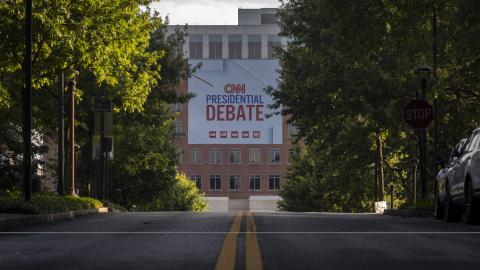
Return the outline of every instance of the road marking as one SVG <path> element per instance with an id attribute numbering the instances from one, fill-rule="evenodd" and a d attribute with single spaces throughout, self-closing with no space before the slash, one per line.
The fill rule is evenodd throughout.
<path id="1" fill-rule="evenodd" d="M 236 257 L 237 249 L 237 241 L 238 235 L 240 231 L 241 223 L 243 212 L 237 212 L 231 225 L 230 230 L 227 234 L 225 238 L 218 258 L 215 266 L 215 270 L 235 270 Z"/>
<path id="2" fill-rule="evenodd" d="M 114 232 L 89 231 L 85 232 L 76 231 L 53 232 L 19 231 L 7 231 L 1 232 L 0 230 L 0 235 L 13 235 L 36 234 L 66 235 L 70 234 L 74 235 L 77 234 L 81 235 L 96 234 L 110 234 L 114 235 L 118 234 L 133 235 L 137 234 L 141 235 L 142 234 L 175 235 L 179 235 L 186 234 L 184 235 L 199 234 L 199 235 L 206 234 L 217 234 L 221 235 L 230 234 L 258 234 L 290 234 L 294 235 L 301 234 L 441 234 L 474 235 L 480 234 L 480 232 L 434 232 L 424 232 L 420 231 L 416 232 L 349 232 L 327 231 L 323 232 L 319 231 L 314 231 L 310 232 L 306 231 L 301 231 L 297 232 L 293 231 L 280 231 L 276 232 L 268 231 L 241 232 L 223 231 L 213 231 L 209 232 L 195 231 L 166 231 L 162 232 L 156 231 L 151 232 L 145 231 L 136 232 L 132 231 L 130 232 L 126 231 Z"/>
<path id="3" fill-rule="evenodd" d="M 247 224 L 246 228 L 247 233 L 245 238 L 246 238 L 245 264 L 246 270 L 263 270 L 263 264 L 260 250 L 259 246 L 256 232 L 256 228 L 253 217 L 252 213 L 248 211 L 247 215 Z"/>

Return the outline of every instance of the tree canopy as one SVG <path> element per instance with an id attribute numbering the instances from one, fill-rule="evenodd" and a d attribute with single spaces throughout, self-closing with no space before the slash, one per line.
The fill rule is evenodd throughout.
<path id="1" fill-rule="evenodd" d="M 474 1 L 364 1 L 293 0 L 283 3 L 279 13 L 283 35 L 291 38 L 287 47 L 279 53 L 281 67 L 279 88 L 268 90 L 276 101 L 275 108 L 284 108 L 282 113 L 290 115 L 292 123 L 299 128 L 300 152 L 289 171 L 287 183 L 282 193 L 284 209 L 296 209 L 302 205 L 309 205 L 302 210 L 319 210 L 362 211 L 371 209 L 374 194 L 376 138 L 382 138 L 384 145 L 385 174 L 387 185 L 394 185 L 399 199 L 404 200 L 411 197 L 411 160 L 418 155 L 416 134 L 403 121 L 403 107 L 415 96 L 420 87 L 415 71 L 419 65 L 426 64 L 434 67 L 434 73 L 428 88 L 428 100 L 438 98 L 439 108 L 440 146 L 439 153 L 446 152 L 461 138 L 467 136 L 479 122 L 477 115 L 479 111 L 474 105 L 478 100 L 479 87 L 478 66 L 480 62 L 478 42 L 474 40 L 479 32 L 478 25 L 480 6 Z M 433 143 L 430 135 L 429 168 L 432 168 L 429 183 L 433 187 Z M 437 34 L 435 40 L 432 35 L 432 19 L 435 12 L 437 19 Z M 438 49 L 437 63 L 433 63 L 432 48 L 434 41 Z"/>
<path id="2" fill-rule="evenodd" d="M 56 140 L 57 85 L 59 72 L 63 72 L 69 81 L 75 76 L 77 82 L 76 97 L 76 142 L 80 147 L 80 154 L 77 161 L 77 177 L 81 193 L 88 191 L 88 179 L 96 181 L 99 172 L 91 162 L 92 100 L 96 97 L 112 101 L 114 116 L 114 159 L 110 164 L 110 178 L 108 189 L 111 198 L 127 206 L 151 203 L 161 197 L 163 201 L 180 199 L 175 197 L 169 197 L 171 185 L 179 181 L 176 175 L 177 151 L 173 143 L 173 123 L 176 117 L 169 109 L 169 104 L 188 101 L 189 96 L 176 96 L 175 87 L 189 76 L 191 70 L 184 58 L 181 48 L 185 35 L 181 30 L 168 37 L 166 31 L 166 21 L 148 7 L 152 0 L 91 0 L 87 1 L 43 0 L 33 2 L 33 128 L 40 137 Z M 0 102 L 0 172 L 0 189 L 14 188 L 20 184 L 21 144 L 21 94 L 23 86 L 24 26 L 25 11 L 23 1 L 9 0 L 0 2 Z M 200 192 L 183 183 L 180 189 L 192 191 L 200 200 Z M 34 153 L 42 153 L 41 144 Z M 54 166 L 55 160 L 48 165 Z"/>

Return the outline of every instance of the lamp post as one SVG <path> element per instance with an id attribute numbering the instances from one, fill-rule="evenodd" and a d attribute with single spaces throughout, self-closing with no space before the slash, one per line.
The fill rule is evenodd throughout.
<path id="1" fill-rule="evenodd" d="M 427 199 L 427 187 L 428 189 L 427 180 L 426 162 L 427 142 L 427 133 L 425 128 L 419 130 L 419 147 L 420 157 L 419 162 L 420 167 L 421 189 L 422 187 L 421 193 L 422 199 Z M 418 72 L 421 88 L 420 99 L 426 101 L 427 99 L 427 87 L 431 72 L 431 68 L 427 66 L 419 66 L 417 69 L 417 74 Z"/>
<path id="2" fill-rule="evenodd" d="M 31 140 L 32 108 L 32 34 L 32 0 L 27 0 L 25 3 L 25 10 L 26 14 L 25 19 L 25 61 L 24 66 L 25 78 L 23 94 L 22 107 L 23 112 L 22 119 L 23 123 L 22 127 L 23 139 L 23 167 L 24 189 L 24 195 L 25 201 L 30 201 L 31 197 L 32 183 L 32 151 Z"/>

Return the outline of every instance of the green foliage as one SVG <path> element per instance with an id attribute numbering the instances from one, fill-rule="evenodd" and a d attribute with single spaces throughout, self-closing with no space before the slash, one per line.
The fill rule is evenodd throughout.
<path id="1" fill-rule="evenodd" d="M 192 70 L 184 59 L 182 48 L 185 34 L 180 30 L 167 38 L 166 23 L 148 7 L 152 0 L 93 0 L 89 1 L 45 0 L 33 2 L 33 127 L 41 137 L 56 139 L 57 79 L 58 72 L 64 72 L 69 81 L 73 78 L 75 71 L 80 71 L 77 77 L 75 118 L 76 124 L 76 142 L 80 147 L 80 154 L 77 163 L 77 181 L 81 192 L 86 193 L 87 181 L 94 187 L 99 180 L 100 166 L 91 161 L 92 107 L 93 98 L 102 98 L 112 101 L 114 113 L 114 160 L 109 162 L 109 182 L 107 187 L 112 200 L 127 208 L 150 203 L 167 191 L 176 181 L 177 152 L 173 143 L 173 124 L 175 117 L 169 110 L 169 104 L 188 101 L 189 95 L 176 96 L 175 87 L 189 76 Z M 0 3 L 0 103 L 0 191 L 19 186 L 21 173 L 21 102 L 23 50 L 24 2 L 8 0 Z M 47 150 L 35 147 L 35 154 Z"/>
<path id="2" fill-rule="evenodd" d="M 55 121 L 57 106 L 57 75 L 63 71 L 68 79 L 72 79 L 75 71 L 79 71 L 76 95 L 78 141 L 82 146 L 86 144 L 88 130 L 82 129 L 87 126 L 92 97 L 105 94 L 112 100 L 116 111 L 140 112 L 150 93 L 162 79 L 160 59 L 165 56 L 165 51 L 160 48 L 151 48 L 151 35 L 163 25 L 159 16 L 151 16 L 151 10 L 146 7 L 153 1 L 145 0 L 95 0 L 87 1 L 43 0 L 33 2 L 33 68 L 32 72 L 33 80 L 33 128 L 41 136 L 55 138 Z M 21 152 L 21 96 L 23 85 L 24 29 L 24 1 L 7 0 L 0 2 L 0 66 L 0 128 L 2 141 L 0 145 L 0 188 L 11 187 L 20 181 L 19 159 Z M 42 153 L 45 149 L 33 148 L 35 154 Z M 156 43 L 162 43 L 165 39 L 161 39 Z"/>
<path id="3" fill-rule="evenodd" d="M 137 209 L 141 211 L 207 211 L 208 207 L 203 197 L 203 193 L 197 189 L 195 182 L 191 181 L 185 174 L 177 174 L 174 182 L 170 185 L 168 189 L 156 196 L 153 201 L 139 206 Z"/>
<path id="4" fill-rule="evenodd" d="M 449 152 L 450 148 L 460 139 L 466 136 L 479 124 L 480 77 L 477 71 L 480 67 L 480 49 L 474 37 L 478 30 L 480 15 L 480 4 L 475 1 L 364 1 L 293 0 L 284 2 L 279 12 L 284 36 L 293 37 L 286 49 L 279 53 L 281 67 L 279 88 L 268 90 L 276 102 L 275 107 L 291 117 L 291 122 L 299 128 L 300 147 L 305 152 L 295 159 L 288 173 L 287 181 L 281 194 L 283 198 L 282 207 L 287 210 L 356 211 L 371 211 L 374 198 L 375 139 L 380 135 L 383 140 L 385 187 L 393 185 L 399 202 L 412 197 L 411 178 L 412 159 L 418 155 L 416 134 L 404 122 L 402 112 L 405 105 L 416 96 L 420 84 L 415 74 L 416 67 L 423 64 L 432 65 L 432 15 L 435 8 L 438 19 L 437 44 L 439 57 L 428 90 L 428 99 L 439 98 L 439 123 L 440 130 L 438 155 Z M 433 153 L 428 151 L 429 195 L 433 194 Z M 433 145 L 431 135 L 428 144 Z"/>
<path id="5" fill-rule="evenodd" d="M 95 199 L 86 197 L 62 196 L 48 193 L 39 193 L 33 194 L 30 202 L 25 202 L 21 193 L 17 192 L 9 193 L 11 192 L 0 195 L 0 212 L 5 213 L 41 214 L 62 212 L 85 209 L 93 209 L 103 207 L 103 204 L 99 201 Z"/>

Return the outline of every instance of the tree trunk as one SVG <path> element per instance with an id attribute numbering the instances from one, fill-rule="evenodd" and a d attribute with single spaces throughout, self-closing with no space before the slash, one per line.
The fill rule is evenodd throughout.
<path id="1" fill-rule="evenodd" d="M 383 161 L 382 141 L 381 136 L 379 132 L 377 135 L 376 149 L 377 147 L 377 157 L 378 161 L 377 162 L 378 166 L 379 188 L 379 199 L 380 201 L 384 201 L 384 180 Z"/>

